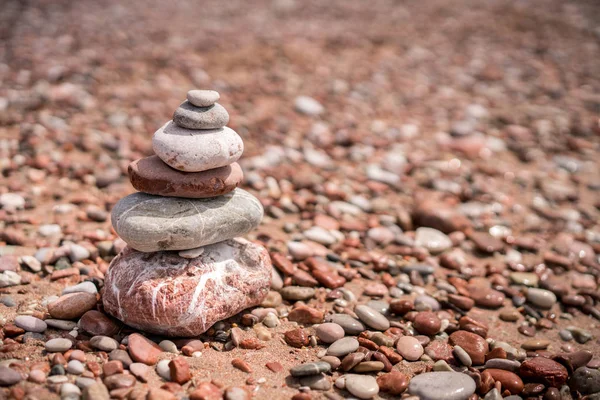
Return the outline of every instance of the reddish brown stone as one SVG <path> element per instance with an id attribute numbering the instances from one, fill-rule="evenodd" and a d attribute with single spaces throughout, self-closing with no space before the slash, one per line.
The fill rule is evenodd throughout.
<path id="1" fill-rule="evenodd" d="M 142 192 L 162 196 L 168 196 L 190 198 L 203 198 L 219 196 L 230 192 L 240 185 L 243 179 L 243 171 L 237 162 L 227 166 L 200 172 L 184 172 L 173 169 L 163 162 L 157 155 L 135 160 L 128 167 L 129 178 L 134 188 Z"/>
<path id="2" fill-rule="evenodd" d="M 378 351 L 385 355 L 388 360 L 394 365 L 398 363 L 403 359 L 401 355 L 396 352 L 392 349 L 388 347 L 384 346 L 379 346 L 379 347 Z"/>
<path id="3" fill-rule="evenodd" d="M 434 340 L 425 347 L 425 353 L 435 361 L 439 360 L 443 360 L 450 363 L 454 363 L 455 359 L 453 353 L 452 348 L 446 341 L 438 340 Z"/>
<path id="4" fill-rule="evenodd" d="M 267 368 L 273 372 L 277 373 L 283 371 L 283 366 L 278 362 L 267 362 L 266 365 Z"/>
<path id="5" fill-rule="evenodd" d="M 402 315 L 403 315 L 414 309 L 414 304 L 411 300 L 399 299 L 395 299 L 390 302 L 390 311 L 395 314 Z"/>
<path id="6" fill-rule="evenodd" d="M 77 292 L 64 295 L 60 297 L 56 300 L 48 304 L 48 312 L 53 318 L 60 319 L 65 319 L 69 320 L 81 317 L 85 313 L 95 307 L 97 300 L 95 294 L 84 292 Z"/>
<path id="7" fill-rule="evenodd" d="M 499 347 L 497 347 L 486 354 L 485 359 L 486 362 L 491 359 L 499 358 L 500 359 L 505 359 L 507 358 L 507 354 L 505 350 Z"/>
<path id="8" fill-rule="evenodd" d="M 567 381 L 568 375 L 567 369 L 562 365 L 557 362 L 544 357 L 537 357 L 526 360 L 522 363 L 519 372 L 520 376 L 532 382 L 540 382 L 550 386 L 559 388 Z"/>
<path id="9" fill-rule="evenodd" d="M 487 288 L 479 286 L 469 286 L 469 291 L 470 297 L 474 300 L 476 305 L 481 307 L 490 308 L 497 308 L 502 306 L 505 298 L 504 294 L 491 288 Z"/>
<path id="10" fill-rule="evenodd" d="M 188 362 L 184 357 L 177 357 L 170 361 L 168 365 L 169 365 L 171 381 L 178 383 L 182 385 L 189 381 L 191 378 L 191 374 Z"/>
<path id="11" fill-rule="evenodd" d="M 204 350 L 204 345 L 202 341 L 196 339 L 194 340 L 188 340 L 182 348 L 182 353 L 187 356 L 190 356 L 195 352 Z"/>
<path id="12" fill-rule="evenodd" d="M 485 363 L 485 356 L 489 349 L 488 342 L 479 335 L 469 332 L 460 330 L 453 333 L 449 336 L 449 343 L 454 346 L 458 345 L 464 349 L 469 355 L 474 365 L 481 365 Z"/>
<path id="13" fill-rule="evenodd" d="M 97 335 L 112 336 L 118 333 L 119 327 L 113 320 L 101 312 L 94 310 L 90 310 L 83 315 L 79 321 L 78 326 L 84 331 L 92 335 Z"/>
<path id="14" fill-rule="evenodd" d="M 191 392 L 189 396 L 190 400 L 221 400 L 223 397 L 222 390 L 215 385 L 209 382 L 202 382 L 196 386 L 195 390 Z"/>
<path id="15" fill-rule="evenodd" d="M 111 376 L 111 375 L 123 373 L 123 365 L 121 361 L 117 360 L 113 360 L 113 361 L 106 362 L 102 367 L 104 375 L 105 376 Z"/>
<path id="16" fill-rule="evenodd" d="M 322 285 L 330 289 L 334 289 L 342 286 L 346 283 L 346 279 L 342 276 L 340 276 L 337 272 L 333 271 L 325 271 L 320 269 L 318 270 L 313 270 L 312 274 L 317 281 Z"/>
<path id="17" fill-rule="evenodd" d="M 255 350 L 260 349 L 265 347 L 265 344 L 264 344 L 259 340 L 255 338 L 248 338 L 241 341 L 239 347 L 243 349 L 250 349 Z"/>
<path id="18" fill-rule="evenodd" d="M 469 310 L 475 305 L 475 301 L 472 299 L 468 297 L 459 295 L 452 294 L 448 294 L 448 298 L 449 302 L 463 310 Z"/>
<path id="19" fill-rule="evenodd" d="M 138 333 L 134 333 L 128 336 L 128 350 L 131 357 L 135 362 L 141 362 L 147 365 L 152 365 L 156 364 L 158 360 L 158 356 L 162 353 L 162 349 L 156 344 Z"/>
<path id="20" fill-rule="evenodd" d="M 293 347 L 300 348 L 309 344 L 309 337 L 303 329 L 298 328 L 288 331 L 284 333 L 284 337 L 287 344 Z"/>
<path id="21" fill-rule="evenodd" d="M 292 275 L 296 272 L 297 268 L 294 264 L 281 253 L 271 253 L 271 259 L 274 266 L 283 273 L 287 275 Z"/>
<path id="22" fill-rule="evenodd" d="M 524 386 L 523 382 L 519 376 L 512 372 L 505 370 L 491 368 L 493 369 L 485 369 L 492 377 L 495 381 L 500 382 L 503 390 L 509 390 L 510 394 L 515 395 L 520 394 Z"/>
<path id="23" fill-rule="evenodd" d="M 392 395 L 399 395 L 403 393 L 408 387 L 409 379 L 406 375 L 398 371 L 392 371 L 382 375 L 377 378 L 377 382 L 381 391 L 388 393 Z"/>
<path id="24" fill-rule="evenodd" d="M 413 326 L 419 333 L 430 336 L 434 335 L 440 331 L 441 325 L 441 321 L 437 315 L 433 312 L 429 311 L 424 311 L 418 313 L 413 322 Z"/>
<path id="25" fill-rule="evenodd" d="M 322 323 L 325 314 L 321 311 L 311 307 L 303 305 L 297 307 L 290 312 L 287 320 L 297 322 L 300 324 L 313 324 Z"/>
<path id="26" fill-rule="evenodd" d="M 232 360 L 232 365 L 236 368 L 244 372 L 245 372 L 249 373 L 253 371 L 249 364 L 245 361 L 239 358 L 236 358 Z"/>

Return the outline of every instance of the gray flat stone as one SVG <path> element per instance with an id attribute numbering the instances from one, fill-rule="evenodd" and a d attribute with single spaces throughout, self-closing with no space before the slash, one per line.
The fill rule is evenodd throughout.
<path id="1" fill-rule="evenodd" d="M 225 108 L 218 103 L 205 107 L 198 107 L 192 104 L 188 101 L 186 101 L 180 105 L 174 113 L 173 120 L 177 125 L 183 128 L 196 130 L 213 129 L 217 129 L 226 125 L 229 120 L 229 115 Z"/>
<path id="2" fill-rule="evenodd" d="M 389 320 L 383 315 L 377 311 L 365 305 L 357 305 L 354 310 L 359 318 L 363 322 L 370 327 L 377 330 L 383 331 L 387 330 L 390 326 Z"/>
<path id="3" fill-rule="evenodd" d="M 409 383 L 408 393 L 419 396 L 421 400 L 465 400 L 474 393 L 476 389 L 476 385 L 473 379 L 465 374 L 454 372 L 429 372 L 414 376 Z"/>
<path id="4" fill-rule="evenodd" d="M 170 198 L 138 193 L 134 193 L 120 200 L 112 210 L 112 224 L 119 236 L 131 247 L 142 252 L 152 252 L 166 250 L 186 250 L 215 243 L 243 235 L 253 230 L 259 225 L 263 215 L 263 209 L 261 203 L 249 193 L 239 188 L 231 192 L 215 198 L 197 199 Z"/>
<path id="5" fill-rule="evenodd" d="M 328 317 L 330 322 L 336 323 L 342 327 L 347 335 L 357 335 L 366 330 L 366 328 L 364 324 L 349 315 L 345 314 L 333 314 Z"/>
<path id="6" fill-rule="evenodd" d="M 295 377 L 308 376 L 313 375 L 317 375 L 321 373 L 326 373 L 331 370 L 331 366 L 328 362 L 320 361 L 318 362 L 314 362 L 302 364 L 294 367 L 290 369 L 290 374 Z"/>
<path id="7" fill-rule="evenodd" d="M 15 325 L 28 332 L 33 332 L 40 333 L 44 332 L 47 328 L 47 324 L 43 320 L 36 318 L 32 316 L 24 315 L 18 315 L 14 321 Z"/>

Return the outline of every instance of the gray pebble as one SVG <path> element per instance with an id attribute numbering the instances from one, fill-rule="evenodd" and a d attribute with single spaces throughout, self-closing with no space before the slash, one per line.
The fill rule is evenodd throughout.
<path id="1" fill-rule="evenodd" d="M 44 320 L 44 321 L 49 327 L 60 330 L 69 331 L 73 330 L 77 325 L 77 323 L 73 321 L 66 320 L 52 319 L 46 319 L 48 320 Z"/>
<path id="2" fill-rule="evenodd" d="M 32 316 L 24 315 L 18 315 L 14 321 L 15 325 L 23 329 L 28 332 L 35 332 L 40 333 L 44 332 L 47 328 L 47 324 L 43 320 L 36 318 Z"/>
<path id="3" fill-rule="evenodd" d="M 354 310 L 360 320 L 370 327 L 377 330 L 384 331 L 389 329 L 390 325 L 389 321 L 384 315 L 369 307 L 365 305 L 357 305 Z"/>
<path id="4" fill-rule="evenodd" d="M 3 296 L 1 297 L 0 298 L 0 304 L 2 304 L 10 308 L 10 307 L 14 307 L 17 305 L 15 301 L 12 297 L 8 296 Z"/>
<path id="5" fill-rule="evenodd" d="M 327 355 L 335 356 L 338 357 L 342 357 L 357 350 L 359 346 L 359 343 L 357 339 L 353 337 L 345 337 L 338 340 L 331 344 L 327 351 Z"/>
<path id="6" fill-rule="evenodd" d="M 71 340 L 64 338 L 53 338 L 55 339 L 51 339 L 45 343 L 45 347 L 46 351 L 51 352 L 64 352 L 68 350 L 72 347 L 72 343 Z"/>
<path id="7" fill-rule="evenodd" d="M 571 377 L 569 382 L 571 387 L 576 390 L 582 394 L 590 394 L 600 392 L 600 371 L 598 370 L 585 367 L 580 367 L 575 371 Z"/>
<path id="8" fill-rule="evenodd" d="M 82 376 L 75 378 L 75 383 L 80 389 L 84 389 L 88 387 L 97 383 L 96 379 L 85 377 L 80 377 Z"/>
<path id="9" fill-rule="evenodd" d="M 75 385 L 75 384 L 67 382 L 67 383 L 62 384 L 60 390 L 61 399 L 64 400 L 76 400 L 80 398 L 81 392 L 80 388 Z"/>
<path id="10" fill-rule="evenodd" d="M 313 298 L 315 294 L 315 288 L 296 286 L 288 286 L 281 289 L 280 293 L 285 300 L 301 301 L 306 300 Z"/>
<path id="11" fill-rule="evenodd" d="M 453 348 L 454 355 L 459 359 L 462 364 L 468 367 L 472 366 L 472 361 L 468 353 L 461 347 L 457 345 Z"/>
<path id="12" fill-rule="evenodd" d="M 159 347 L 166 352 L 172 353 L 174 354 L 178 354 L 178 350 L 176 344 L 173 342 L 169 340 L 164 340 L 159 343 Z"/>
<path id="13" fill-rule="evenodd" d="M 492 368 L 505 370 L 513 372 L 518 372 L 521 364 L 518 360 L 502 359 L 496 358 L 488 360 L 485 364 L 486 369 L 488 368 Z"/>
<path id="14" fill-rule="evenodd" d="M 187 100 L 178 107 L 173 115 L 173 122 L 179 126 L 186 129 L 195 130 L 217 129 L 226 126 L 229 121 L 229 115 L 225 108 L 218 103 L 205 107 L 196 107 Z"/>
<path id="15" fill-rule="evenodd" d="M 438 301 L 434 298 L 430 296 L 426 295 L 420 295 L 415 298 L 414 303 L 415 309 L 418 311 L 425 311 L 429 310 L 434 311 L 439 311 L 441 307 Z"/>
<path id="16" fill-rule="evenodd" d="M 316 375 L 322 373 L 326 373 L 331 370 L 331 366 L 328 362 L 320 361 L 318 362 L 314 362 L 302 364 L 294 367 L 290 369 L 290 374 L 295 377 L 307 376 L 312 375 Z"/>
<path id="17" fill-rule="evenodd" d="M 107 336 L 103 336 L 99 335 L 100 336 L 95 336 L 90 339 L 90 345 L 95 348 L 103 351 L 110 352 L 118 348 L 120 344 L 115 340 Z"/>
<path id="18" fill-rule="evenodd" d="M 570 331 L 566 329 L 563 329 L 559 331 L 559 335 L 563 341 L 569 341 L 573 340 L 573 336 L 571 332 Z"/>
<path id="19" fill-rule="evenodd" d="M 300 384 L 303 386 L 309 387 L 310 389 L 315 390 L 325 391 L 330 390 L 332 386 L 331 381 L 329 377 L 321 373 L 322 374 L 307 376 L 300 378 Z"/>
<path id="20" fill-rule="evenodd" d="M 409 384 L 408 391 L 411 394 L 418 395 L 421 400 L 462 400 L 466 399 L 474 393 L 476 388 L 475 381 L 468 375 L 456 372 L 430 372 L 417 375 L 412 378 Z"/>
<path id="21" fill-rule="evenodd" d="M 357 320 L 349 315 L 345 314 L 333 314 L 328 317 L 330 321 L 339 325 L 342 327 L 347 335 L 357 335 L 366 330 L 366 328 L 363 323 Z"/>
<path id="22" fill-rule="evenodd" d="M 389 309 L 389 305 L 387 302 L 380 300 L 370 300 L 366 305 L 371 308 L 380 313 L 385 315 L 387 313 Z"/>
<path id="23" fill-rule="evenodd" d="M 368 375 L 346 374 L 345 377 L 345 389 L 353 395 L 361 399 L 369 399 L 377 395 L 379 391 L 379 387 L 376 380 L 373 376 Z"/>
<path id="24" fill-rule="evenodd" d="M 84 281 L 76 285 L 67 287 L 63 289 L 62 293 L 63 295 L 71 293 L 82 292 L 90 293 L 91 294 L 95 294 L 97 293 L 97 289 L 96 285 L 92 282 L 88 281 Z"/>
<path id="25" fill-rule="evenodd" d="M 85 369 L 84 364 L 77 360 L 70 360 L 67 365 L 66 371 L 72 374 L 79 375 L 83 373 Z"/>
<path id="26" fill-rule="evenodd" d="M 552 292 L 548 290 L 536 288 L 529 288 L 526 293 L 527 301 L 540 308 L 547 309 L 551 308 L 557 301 L 556 295 Z"/>
<path id="27" fill-rule="evenodd" d="M 0 366 L 0 386 L 4 387 L 7 386 L 11 386 L 21 381 L 22 378 L 19 372 L 15 370 L 5 366 Z"/>

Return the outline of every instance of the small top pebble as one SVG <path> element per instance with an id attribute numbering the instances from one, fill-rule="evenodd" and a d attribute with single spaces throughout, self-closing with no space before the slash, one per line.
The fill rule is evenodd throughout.
<path id="1" fill-rule="evenodd" d="M 192 105 L 199 107 L 207 107 L 212 105 L 217 102 L 220 98 L 220 94 L 218 92 L 211 90 L 191 90 L 187 92 L 187 99 Z"/>

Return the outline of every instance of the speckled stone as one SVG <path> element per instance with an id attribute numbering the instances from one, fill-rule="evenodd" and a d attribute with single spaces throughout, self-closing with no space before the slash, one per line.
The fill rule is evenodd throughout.
<path id="1" fill-rule="evenodd" d="M 263 216 L 262 204 L 253 196 L 240 188 L 218 197 L 203 199 L 193 199 L 171 198 L 150 195 L 143 193 L 134 193 L 120 200 L 112 210 L 112 225 L 121 238 L 131 247 L 142 252 L 154 252 L 164 250 L 186 250 L 215 243 L 246 234 L 258 226 Z"/>
<path id="2" fill-rule="evenodd" d="M 194 105 L 188 101 L 185 101 L 177 108 L 173 115 L 173 122 L 179 126 L 186 129 L 195 130 L 215 129 L 223 127 L 229 122 L 229 115 L 224 107 L 217 103 L 204 107 L 199 107 Z"/>
<path id="3" fill-rule="evenodd" d="M 199 172 L 230 165 L 241 157 L 244 147 L 241 137 L 234 131 L 228 127 L 206 130 L 194 130 L 182 128 L 170 121 L 155 132 L 152 141 L 154 152 L 160 159 L 173 168 L 187 172 Z"/>
<path id="4" fill-rule="evenodd" d="M 271 278 L 271 264 L 269 256 L 265 249 L 246 240 L 239 238 L 207 246 L 204 253 L 197 258 L 191 259 L 182 258 L 173 252 L 142 253 L 127 247 L 113 260 L 106 275 L 103 298 L 105 311 L 131 326 L 147 332 L 169 336 L 196 336 L 204 332 L 216 322 L 236 314 L 246 308 L 260 304 L 268 292 Z"/>

